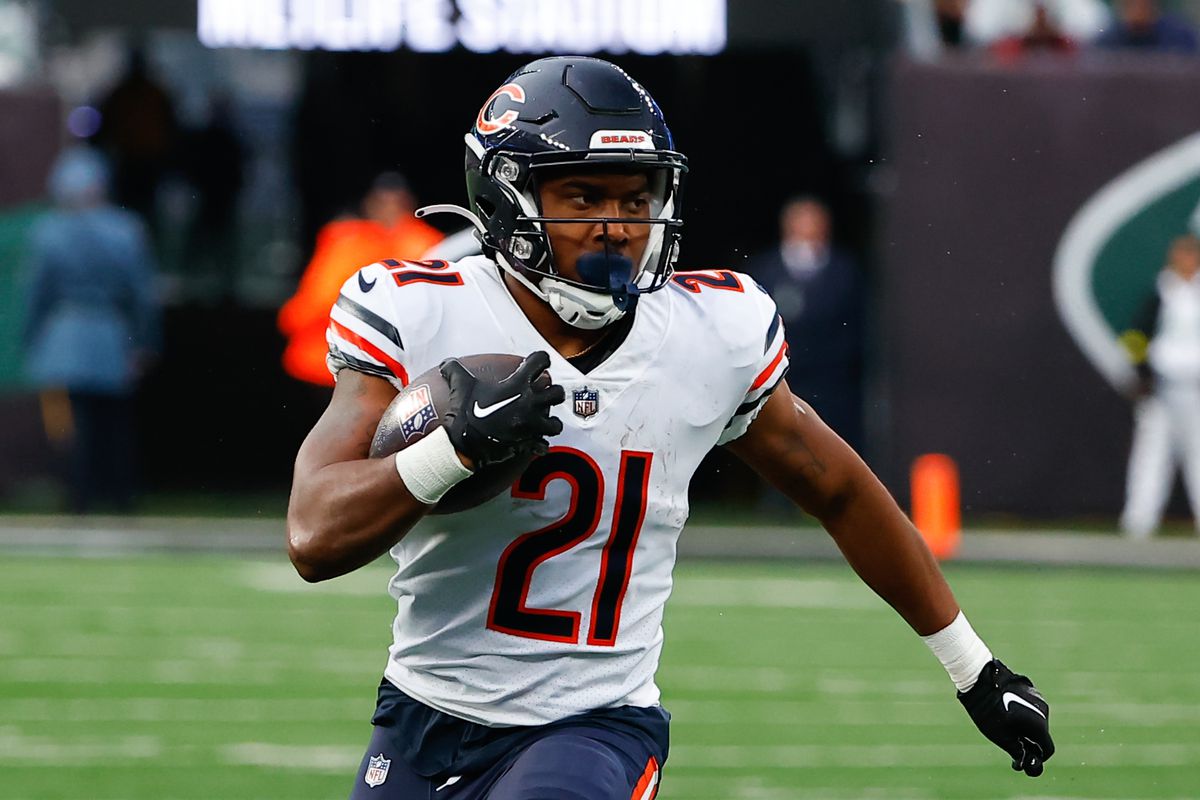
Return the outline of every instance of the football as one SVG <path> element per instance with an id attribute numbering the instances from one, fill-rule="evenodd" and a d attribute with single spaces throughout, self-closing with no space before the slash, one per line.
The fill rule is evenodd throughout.
<path id="1" fill-rule="evenodd" d="M 398 452 L 415 443 L 443 424 L 443 414 L 449 395 L 449 387 L 437 366 L 412 379 L 387 407 L 379 423 L 370 448 L 370 458 L 380 458 Z M 515 482 L 531 461 L 532 457 L 517 457 L 477 470 L 473 475 L 454 486 L 429 513 L 435 514 L 449 514 L 475 507 L 505 491 Z M 460 362 L 473 374 L 484 380 L 499 381 L 510 376 L 523 361 L 523 357 L 509 354 L 479 354 L 459 358 Z"/>

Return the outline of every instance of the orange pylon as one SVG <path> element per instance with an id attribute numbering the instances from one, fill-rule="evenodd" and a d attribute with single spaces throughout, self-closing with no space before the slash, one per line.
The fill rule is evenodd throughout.
<path id="1" fill-rule="evenodd" d="M 912 518 L 934 556 L 940 560 L 952 558 L 957 552 L 961 538 L 961 521 L 959 479 L 957 467 L 952 458 L 943 454 L 925 454 L 915 459 L 911 468 Z"/>

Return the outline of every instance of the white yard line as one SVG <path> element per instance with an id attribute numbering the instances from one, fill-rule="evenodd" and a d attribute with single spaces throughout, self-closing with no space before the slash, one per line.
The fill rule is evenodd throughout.
<path id="1" fill-rule="evenodd" d="M 308 746 L 286 745 L 262 742 L 244 742 L 222 746 L 219 751 L 219 759 L 225 764 L 273 767 L 321 772 L 339 772 L 352 773 L 360 764 L 363 754 L 362 748 L 343 746 Z"/>
<path id="2" fill-rule="evenodd" d="M 365 692 L 361 698 L 339 699 L 300 697 L 293 699 L 260 699 L 127 697 L 119 699 L 79 698 L 65 700 L 53 697 L 24 698 L 0 701 L 0 718 L 9 722 L 210 722 L 298 722 L 340 720 L 367 720 L 374 708 L 373 698 Z"/>
<path id="3" fill-rule="evenodd" d="M 267 686 L 280 684 L 288 670 L 294 668 L 294 662 L 286 659 L 257 659 L 223 663 L 199 659 L 148 659 L 144 657 L 97 659 L 82 663 L 78 657 L 63 656 L 55 658 L 28 658 L 4 659 L 5 683 L 42 683 L 60 681 L 93 685 L 151 684 L 156 685 L 244 685 Z M 355 661 L 343 657 L 309 658 L 306 667 L 350 681 L 377 680 L 384 664 L 385 650 L 382 646 L 375 661 Z"/>
<path id="4" fill-rule="evenodd" d="M 43 516 L 0 516 L 0 550 L 40 554 L 72 554 L 93 557 L 123 556 L 151 552 L 259 553 L 285 563 L 284 520 L 255 518 L 83 518 Z M 1131 542 L 1115 535 L 1046 529 L 1028 530 L 967 529 L 964 533 L 959 562 L 1009 562 L 1074 565 L 1132 566 L 1169 569 L 1200 569 L 1200 544 L 1193 538 L 1160 538 L 1145 542 Z M 819 528 L 783 526 L 724 526 L 688 525 L 679 545 L 683 558 L 776 558 L 796 561 L 841 559 L 834 544 Z"/>
<path id="5" fill-rule="evenodd" d="M 709 746 L 681 745 L 672 748 L 668 766 L 711 769 L 775 769 L 917 767 L 922 768 L 987 766 L 996 763 L 998 753 L 983 740 L 959 745 L 787 745 L 777 746 L 723 745 Z M 1098 767 L 1163 767 L 1200 766 L 1200 743 L 1189 744 L 1139 744 L 1075 746 L 1054 756 L 1059 765 Z"/>
<path id="6" fill-rule="evenodd" d="M 685 578 L 676 581 L 669 604 L 676 606 L 711 608 L 793 608 L 879 611 L 886 606 L 860 582 L 822 579 L 788 578 L 775 578 L 747 580 L 743 577 L 713 578 Z"/>
<path id="7" fill-rule="evenodd" d="M 714 779 L 708 776 L 696 777 L 671 773 L 669 760 L 664 776 L 664 790 L 676 797 L 705 800 L 929 800 L 938 796 L 919 788 L 890 785 L 877 787 L 865 786 L 852 788 L 803 785 L 771 786 L 766 779 L 753 775 Z M 985 800 L 978 795 L 974 795 L 970 800 Z"/>
<path id="8" fill-rule="evenodd" d="M 666 774 L 669 782 L 671 768 L 698 768 L 709 770 L 843 769 L 982 767 L 996 765 L 997 755 L 987 742 L 956 745 L 809 745 L 753 746 L 732 745 L 704 746 L 681 745 L 673 747 Z M 357 747 L 290 745 L 262 742 L 244 742 L 220 747 L 219 756 L 224 763 L 319 771 L 350 771 L 360 763 L 363 751 Z M 1200 744 L 1149 744 L 1145 745 L 1091 745 L 1072 747 L 1069 752 L 1056 755 L 1059 766 L 1122 767 L 1163 767 L 1200 766 Z"/>
<path id="9" fill-rule="evenodd" d="M 239 571 L 236 579 L 244 586 L 260 591 L 274 593 L 383 597 L 387 596 L 388 582 L 393 572 L 384 567 L 370 567 L 317 584 L 304 582 L 290 565 L 261 562 L 244 565 Z"/>
<path id="10" fill-rule="evenodd" d="M 856 579 L 839 580 L 794 578 L 772 578 L 749 581 L 742 577 L 723 578 L 687 578 L 677 581 L 672 594 L 671 605 L 698 608 L 797 608 L 882 611 L 886 606 Z M 274 593 L 295 593 L 385 597 L 390 572 L 383 568 L 366 569 L 314 586 L 303 581 L 289 565 L 256 563 L 243 566 L 238 574 L 239 583 L 255 590 Z"/>
<path id="11" fill-rule="evenodd" d="M 165 750 L 161 740 L 154 736 L 87 737 L 64 740 L 62 736 L 26 736 L 13 726 L 0 727 L 0 763 L 12 765 L 25 765 L 36 764 L 81 766 L 86 765 L 106 766 L 115 762 L 146 761 L 162 758 Z"/>

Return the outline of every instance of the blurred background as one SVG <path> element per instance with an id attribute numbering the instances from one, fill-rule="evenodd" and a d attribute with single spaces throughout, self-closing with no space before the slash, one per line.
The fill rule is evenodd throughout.
<path id="1" fill-rule="evenodd" d="M 546 52 L 593 52 L 614 57 L 654 93 L 690 162 L 682 269 L 747 269 L 772 290 L 789 325 L 794 390 L 808 398 L 903 498 L 915 456 L 944 451 L 961 469 L 967 518 L 1018 517 L 1111 523 L 1123 503 L 1134 372 L 1117 341 L 1152 292 L 1169 244 L 1199 220 L 1200 160 L 1185 142 L 1200 130 L 1194 3 L 1183 0 L 919 0 L 654 2 L 641 4 L 524 2 L 170 3 L 0 0 L 0 507 L 18 510 L 171 508 L 211 502 L 280 511 L 296 446 L 328 397 L 308 382 L 321 368 L 285 367 L 284 349 L 332 300 L 312 286 L 281 316 L 310 262 L 343 280 L 353 261 L 380 258 L 337 223 L 378 219 L 366 200 L 379 176 L 398 182 L 374 248 L 413 259 L 448 229 L 396 232 L 414 204 L 462 201 L 462 137 L 484 97 L 515 67 Z M 125 420 L 106 449 L 127 449 L 125 465 L 91 469 L 128 478 L 84 501 L 71 439 L 87 435 L 87 410 L 73 404 L 70 377 L 41 375 L 31 362 L 68 347 L 41 342 L 30 286 L 43 252 L 35 242 L 37 221 L 66 202 L 49 188 L 55 162 L 80 147 L 101 156 L 108 200 L 142 227 L 142 313 L 135 374 L 122 384 Z M 1068 226 L 1105 187 L 1174 146 L 1179 169 L 1114 211 L 1085 221 L 1064 253 Z M 778 506 L 739 465 L 716 453 L 698 476 L 696 497 L 769 512 Z M 1187 514 L 1181 491 L 1169 511 Z"/>
<path id="2" fill-rule="evenodd" d="M 560 0 L 0 0 L 0 781 L 0 798 L 246 798 L 344 797 L 365 737 L 391 616 L 385 563 L 318 587 L 303 585 L 283 556 L 283 520 L 294 452 L 330 397 L 321 359 L 326 315 L 342 279 L 370 260 L 454 252 L 462 243 L 444 217 L 414 223 L 414 206 L 464 200 L 463 137 L 484 100 L 514 68 L 545 53 L 593 53 L 620 63 L 657 98 L 689 163 L 681 268 L 746 270 L 772 291 L 789 329 L 793 386 L 865 457 L 934 543 L 977 630 L 1053 699 L 1059 751 L 1035 795 L 1060 798 L 1195 798 L 1200 759 L 1200 680 L 1195 673 L 1197 585 L 1196 507 L 1200 498 L 1200 4 L 1197 0 Z M 668 621 L 662 684 L 675 721 L 664 799 L 1029 798 L 1028 784 L 970 730 L 941 673 L 907 629 L 844 568 L 828 540 L 726 454 L 713 452 L 698 474 Z"/>

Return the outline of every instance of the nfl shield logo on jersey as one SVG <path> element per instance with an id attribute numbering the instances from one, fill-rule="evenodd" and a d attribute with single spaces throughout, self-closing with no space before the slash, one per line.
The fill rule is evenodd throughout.
<path id="1" fill-rule="evenodd" d="M 401 402 L 400 414 L 401 424 L 401 431 L 406 441 L 410 438 L 423 432 L 428 424 L 437 419 L 437 412 L 432 402 L 430 389 L 428 385 L 421 385 L 413 389 Z"/>
<path id="2" fill-rule="evenodd" d="M 598 390 L 592 390 L 585 386 L 573 391 L 573 405 L 574 413 L 581 418 L 586 419 L 594 415 L 598 412 L 598 406 L 599 394 Z"/>
<path id="3" fill-rule="evenodd" d="M 382 754 L 369 758 L 368 766 L 364 778 L 365 783 L 370 787 L 374 788 L 384 783 L 387 777 L 390 766 L 390 759 L 385 759 Z"/>

